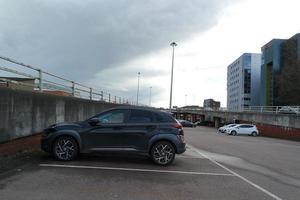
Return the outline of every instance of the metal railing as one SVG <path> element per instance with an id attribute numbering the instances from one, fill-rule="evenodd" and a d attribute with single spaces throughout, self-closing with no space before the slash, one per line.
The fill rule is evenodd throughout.
<path id="1" fill-rule="evenodd" d="M 31 88 L 35 91 L 43 92 L 56 91 L 64 92 L 65 96 L 70 96 L 92 100 L 102 101 L 112 103 L 123 104 L 136 105 L 136 102 L 130 100 L 110 93 L 101 89 L 96 89 L 63 77 L 50 73 L 46 71 L 18 61 L 0 55 L 0 59 L 6 63 L 5 66 L 0 63 L 0 71 L 4 71 L 5 73 L 17 75 L 17 78 L 13 77 L 0 77 L 0 83 L 9 86 L 9 84 L 12 84 L 26 87 L 27 88 Z M 26 82 L 26 79 L 33 81 L 33 84 Z M 17 79 L 19 78 L 27 78 L 22 81 Z M 7 68 L 7 64 L 14 65 Z"/>
<path id="2" fill-rule="evenodd" d="M 295 114 L 300 115 L 300 106 L 251 106 L 243 108 L 242 112 L 252 112 L 267 113 L 284 114 Z"/>
<path id="3" fill-rule="evenodd" d="M 223 107 L 219 108 L 205 108 L 201 107 L 197 108 L 181 108 L 173 109 L 173 111 L 186 111 L 186 112 L 190 111 L 194 111 L 213 112 L 246 112 L 261 113 L 265 113 L 284 114 L 291 114 L 300 115 L 300 106 L 250 106 L 248 107 L 244 107 L 243 109 L 237 110 L 231 110 Z"/>

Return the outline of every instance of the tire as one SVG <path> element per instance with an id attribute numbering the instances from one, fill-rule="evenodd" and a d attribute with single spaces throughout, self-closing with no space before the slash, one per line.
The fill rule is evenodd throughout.
<path id="1" fill-rule="evenodd" d="M 231 131 L 231 135 L 236 136 L 237 134 L 237 132 L 235 131 Z"/>
<path id="2" fill-rule="evenodd" d="M 175 157 L 175 150 L 173 146 L 170 142 L 165 141 L 161 141 L 156 143 L 152 146 L 150 153 L 151 158 L 154 163 L 158 165 L 165 166 L 169 165 L 174 161 Z"/>
<path id="3" fill-rule="evenodd" d="M 255 137 L 258 135 L 257 132 L 253 131 L 251 135 Z"/>
<path id="4" fill-rule="evenodd" d="M 74 160 L 78 155 L 79 150 L 77 142 L 73 137 L 69 136 L 62 136 L 58 138 L 57 138 L 54 143 L 53 146 L 53 154 L 56 159 L 63 161 L 67 161 Z"/>

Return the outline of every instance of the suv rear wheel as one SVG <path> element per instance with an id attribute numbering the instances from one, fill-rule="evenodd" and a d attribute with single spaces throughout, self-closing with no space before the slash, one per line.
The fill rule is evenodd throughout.
<path id="1" fill-rule="evenodd" d="M 78 153 L 78 145 L 74 138 L 69 136 L 62 136 L 55 140 L 53 147 L 53 153 L 56 159 L 66 161 L 73 160 L 77 157 Z"/>
<path id="2" fill-rule="evenodd" d="M 175 156 L 175 150 L 173 146 L 170 142 L 165 141 L 161 141 L 154 144 L 151 150 L 150 155 L 154 163 L 158 164 L 159 165 L 167 165 L 171 164 L 174 160 Z"/>

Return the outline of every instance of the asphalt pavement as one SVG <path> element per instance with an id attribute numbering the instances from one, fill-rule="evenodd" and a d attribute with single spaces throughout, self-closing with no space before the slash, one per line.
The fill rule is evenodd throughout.
<path id="1" fill-rule="evenodd" d="M 176 200 L 182 199 L 186 200 L 211 199 L 299 199 L 300 193 L 300 143 L 296 142 L 262 137 L 238 136 L 229 136 L 217 133 L 215 128 L 199 127 L 195 128 L 185 128 L 185 135 L 188 146 L 186 153 L 177 156 L 173 164 L 167 167 L 155 166 L 148 158 L 134 155 L 89 155 L 81 156 L 78 160 L 70 162 L 60 162 L 53 159 L 49 156 L 45 156 L 29 165 L 21 167 L 14 173 L 7 176 L 0 176 L 0 198 L 4 200 L 17 199 L 31 200 L 40 199 L 109 199 L 152 200 L 169 199 Z"/>

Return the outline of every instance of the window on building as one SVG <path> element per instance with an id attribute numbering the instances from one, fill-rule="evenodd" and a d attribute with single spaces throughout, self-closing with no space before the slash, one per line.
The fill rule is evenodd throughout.
<path id="1" fill-rule="evenodd" d="M 245 94 L 249 94 L 251 90 L 251 70 L 249 69 L 245 69 L 244 72 L 244 92 Z"/>

